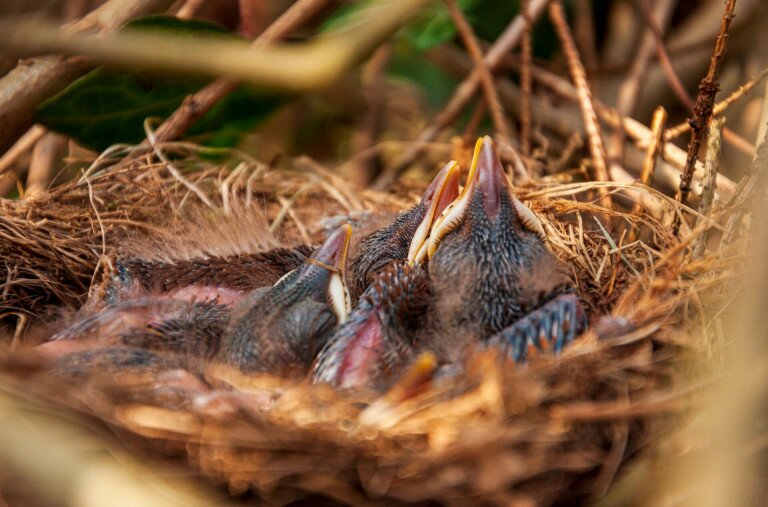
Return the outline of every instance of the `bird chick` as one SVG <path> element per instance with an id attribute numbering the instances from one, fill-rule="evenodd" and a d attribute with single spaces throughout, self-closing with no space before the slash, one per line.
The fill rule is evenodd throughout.
<path id="1" fill-rule="evenodd" d="M 229 325 L 224 334 L 218 359 L 245 372 L 269 372 L 274 374 L 285 375 L 297 372 L 305 373 L 338 324 L 345 321 L 351 309 L 350 299 L 345 280 L 348 248 L 352 229 L 348 224 L 336 230 L 307 260 L 302 266 L 284 276 L 272 287 L 259 289 L 242 298 L 233 308 Z"/>
<path id="2" fill-rule="evenodd" d="M 222 257 L 214 256 L 169 261 L 149 260 L 139 257 L 128 257 L 110 260 L 101 285 L 90 299 L 87 307 L 95 311 L 125 301 L 148 297 L 174 299 L 190 301 L 217 301 L 222 304 L 229 304 L 238 300 L 246 293 L 258 288 L 272 285 L 283 276 L 303 264 L 311 252 L 311 247 L 302 245 L 292 248 L 281 247 L 259 252 Z"/>
<path id="3" fill-rule="evenodd" d="M 416 357 L 425 321 L 424 317 L 431 302 L 431 292 L 425 268 L 420 265 L 392 264 L 377 275 L 360 299 L 359 304 L 350 317 L 334 334 L 318 357 L 313 369 L 313 381 L 330 383 L 345 388 L 363 385 L 383 387 L 390 383 L 403 368 Z"/>
<path id="4" fill-rule="evenodd" d="M 167 352 L 184 357 L 204 359 L 212 357 L 218 350 L 220 338 L 229 320 L 229 311 L 227 307 L 209 301 L 195 302 L 158 298 L 142 298 L 123 302 L 93 314 L 88 315 L 64 330 L 52 336 L 49 341 L 37 347 L 38 351 L 48 356 L 59 357 L 79 351 L 109 347 L 128 347 Z"/>
<path id="5" fill-rule="evenodd" d="M 575 296 L 568 296 L 570 282 L 561 264 L 547 248 L 542 223 L 513 193 L 491 139 L 486 137 L 478 140 L 466 184 L 461 193 L 446 209 L 433 226 L 428 244 L 429 272 L 435 295 L 435 321 L 442 331 L 435 334 L 442 337 L 441 351 L 445 360 L 457 360 L 456 353 L 461 349 L 455 341 L 489 341 L 503 346 L 515 360 L 523 360 L 530 348 L 542 349 L 550 345 L 557 351 L 585 328 L 586 321 L 581 304 Z"/>
<path id="6" fill-rule="evenodd" d="M 458 164 L 452 160 L 441 169 L 426 190 L 420 202 L 401 215 L 391 224 L 370 234 L 360 241 L 358 252 L 353 256 L 350 266 L 351 275 L 350 288 L 353 300 L 357 300 L 370 284 L 377 273 L 390 263 L 398 261 L 420 262 L 426 259 L 426 248 L 430 230 L 434 221 L 458 194 L 460 170 Z"/>

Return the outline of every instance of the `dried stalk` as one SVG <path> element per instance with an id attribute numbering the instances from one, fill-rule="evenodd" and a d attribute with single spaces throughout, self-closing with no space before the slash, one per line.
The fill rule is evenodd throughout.
<path id="1" fill-rule="evenodd" d="M 580 60 L 579 54 L 567 23 L 561 2 L 557 1 L 549 5 L 549 14 L 559 37 L 579 99 L 579 104 L 588 140 L 589 149 L 592 159 L 594 173 L 596 181 L 610 181 L 605 161 L 605 154 L 600 127 L 583 65 Z M 610 198 L 603 194 L 604 206 L 610 207 Z"/>
<path id="2" fill-rule="evenodd" d="M 703 217 L 707 217 L 711 211 L 715 196 L 715 187 L 716 177 L 718 170 L 721 148 L 722 133 L 725 121 L 725 118 L 721 116 L 713 119 L 710 125 L 707 146 L 707 152 L 703 177 L 702 182 L 702 190 L 699 207 L 699 212 Z M 695 240 L 692 247 L 692 254 L 693 258 L 700 258 L 705 252 L 710 233 L 710 229 L 707 228 L 700 233 Z"/>
<path id="3" fill-rule="evenodd" d="M 733 16 L 736 0 L 727 0 L 719 34 L 717 38 L 707 74 L 700 83 L 691 121 L 692 134 L 688 149 L 686 164 L 681 177 L 679 191 L 677 198 L 681 203 L 685 204 L 689 192 L 704 128 L 707 124 L 712 114 L 715 99 L 719 86 L 717 80 L 719 70 L 724 54 L 728 33 Z"/>

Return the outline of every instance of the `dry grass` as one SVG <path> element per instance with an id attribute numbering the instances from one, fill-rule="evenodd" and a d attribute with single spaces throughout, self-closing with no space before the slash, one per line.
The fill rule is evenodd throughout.
<path id="1" fill-rule="evenodd" d="M 129 440 L 145 452 L 183 455 L 195 470 L 237 493 L 251 490 L 278 504 L 319 495 L 352 504 L 435 501 L 448 504 L 474 499 L 496 504 L 582 500 L 606 491 L 627 460 L 653 445 L 672 428 L 671 422 L 696 401 L 700 381 L 688 363 L 690 355 L 716 347 L 712 324 L 730 299 L 719 282 L 731 276 L 735 245 L 691 261 L 687 247 L 703 226 L 679 240 L 672 233 L 671 218 L 691 211 L 647 187 L 609 183 L 582 183 L 540 180 L 519 189 L 519 195 L 543 219 L 552 250 L 571 266 L 580 296 L 587 302 L 594 323 L 603 314 L 626 316 L 637 326 L 634 332 L 602 341 L 592 329 L 559 358 L 538 357 L 522 368 L 503 363 L 490 352 L 475 352 L 467 358 L 466 373 L 456 380 L 432 381 L 417 395 L 399 402 L 369 391 L 343 395 L 326 386 L 291 382 L 267 376 L 248 377 L 216 368 L 205 369 L 210 388 L 170 382 L 159 391 L 157 378 L 131 374 L 88 379 L 68 389 L 46 382 L 45 364 L 33 356 L 3 355 L 4 382 L 101 421 L 118 434 L 140 436 Z M 224 167 L 202 161 L 193 146 L 172 143 L 163 149 L 174 155 L 189 184 L 183 184 L 156 162 L 92 172 L 79 180 L 28 202 L 5 203 L 0 211 L 0 227 L 4 240 L 0 248 L 8 268 L 1 308 L 5 315 L 43 316 L 47 305 L 79 305 L 85 297 L 102 253 L 113 251 L 128 234 L 173 226 L 194 203 L 190 182 L 224 210 L 251 200 L 263 209 L 277 237 L 287 241 L 319 238 L 323 229 L 321 218 L 364 210 L 395 210 L 408 206 L 419 195 L 421 184 L 402 185 L 392 193 L 358 191 L 308 160 L 291 161 L 294 172 L 274 171 L 244 157 Z M 604 191 L 611 192 L 615 203 L 633 198 L 649 205 L 641 215 L 606 209 L 597 204 Z M 627 227 L 637 228 L 639 240 L 624 244 Z"/>

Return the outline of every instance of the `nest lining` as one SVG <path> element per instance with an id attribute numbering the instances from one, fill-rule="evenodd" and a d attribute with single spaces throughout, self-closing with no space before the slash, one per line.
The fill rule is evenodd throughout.
<path id="1" fill-rule="evenodd" d="M 720 261 L 731 254 L 720 250 L 692 262 L 684 249 L 694 234 L 681 242 L 663 222 L 664 218 L 605 209 L 597 203 L 594 183 L 568 183 L 540 180 L 518 188 L 518 194 L 544 222 L 551 250 L 571 267 L 579 295 L 587 302 L 593 323 L 604 313 L 628 317 L 637 326 L 634 332 L 602 342 L 592 329 L 557 358 L 539 357 L 524 367 L 513 367 L 488 352 L 471 353 L 467 359 L 467 374 L 453 382 L 428 382 L 417 395 L 399 399 L 373 392 L 339 393 L 325 385 L 309 385 L 263 375 L 249 376 L 201 365 L 214 393 L 169 380 L 158 390 L 158 379 L 130 373 L 90 378 L 65 390 L 48 380 L 44 362 L 11 354 L 2 358 L 4 375 L 10 383 L 33 376 L 35 381 L 14 384 L 53 402 L 89 415 L 117 431 L 140 436 L 166 452 L 183 453 L 199 473 L 227 484 L 233 494 L 251 490 L 272 502 L 283 504 L 317 494 L 349 504 L 435 501 L 448 504 L 470 499 L 494 503 L 525 502 L 552 503 L 604 493 L 624 462 L 659 439 L 669 427 L 669 418 L 687 405 L 683 391 L 688 379 L 686 330 L 700 324 L 707 310 L 699 297 L 715 290 L 731 271 Z M 96 171 L 30 201 L 3 202 L 0 211 L 1 250 L 8 267 L 1 312 L 7 324 L 19 321 L 47 317 L 50 307 L 81 305 L 104 255 L 114 252 L 125 238 L 183 227 L 195 193 L 153 160 L 145 163 Z M 402 184 L 392 194 L 357 190 L 315 165 L 290 173 L 269 170 L 251 159 L 224 166 L 201 162 L 188 145 L 174 145 L 187 179 L 221 208 L 211 214 L 254 203 L 266 214 L 268 226 L 281 241 L 319 241 L 324 229 L 319 216 L 349 215 L 366 210 L 397 211 L 416 201 L 425 183 Z M 652 190 L 637 186 L 632 191 L 645 193 L 673 214 L 685 212 Z M 624 242 L 625 223 L 640 231 L 640 241 Z"/>

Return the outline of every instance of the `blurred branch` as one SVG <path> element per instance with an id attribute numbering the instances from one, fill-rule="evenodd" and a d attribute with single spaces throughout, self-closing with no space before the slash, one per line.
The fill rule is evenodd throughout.
<path id="1" fill-rule="evenodd" d="M 677 0 L 661 0 L 655 4 L 655 13 L 651 12 L 645 2 L 641 2 L 640 8 L 647 13 L 649 26 L 643 34 L 641 41 L 629 70 L 629 74 L 619 88 L 616 106 L 618 114 L 622 116 L 632 116 L 643 81 L 655 49 L 661 44 L 661 40 L 655 36 L 654 29 L 658 30 L 661 36 L 661 30 L 666 28 Z M 616 128 L 608 145 L 608 153 L 609 165 L 612 169 L 616 165 L 620 165 L 623 158 L 625 135 L 623 128 Z M 654 14 L 658 21 L 654 18 Z"/>
<path id="2" fill-rule="evenodd" d="M 165 74 L 203 75 L 213 77 L 225 77 L 257 85 L 284 90 L 301 91 L 320 88 L 329 85 L 345 71 L 368 55 L 430 0 L 379 0 L 352 15 L 343 27 L 304 44 L 288 44 L 263 47 L 255 51 L 244 42 L 167 34 L 163 35 L 127 30 L 98 37 L 80 34 L 67 34 L 48 23 L 26 20 L 3 20 L 0 24 L 0 49 L 25 55 L 52 52 L 82 56 L 114 66 Z"/>
<path id="3" fill-rule="evenodd" d="M 531 72 L 532 52 L 532 21 L 529 14 L 529 6 L 530 0 L 521 0 L 521 9 L 525 22 L 525 27 L 522 39 L 521 51 L 520 81 L 522 94 L 520 110 L 520 120 L 521 124 L 520 141 L 520 149 L 523 156 L 529 157 L 531 149 L 531 105 L 530 107 L 532 88 Z"/>
<path id="4" fill-rule="evenodd" d="M 48 132 L 36 143 L 33 150 L 24 191 L 24 198 L 28 198 L 38 194 L 47 190 L 57 168 L 57 161 L 61 160 L 61 157 L 67 145 L 67 138 L 54 132 Z"/>
<path id="5" fill-rule="evenodd" d="M 48 130 L 43 127 L 38 125 L 30 129 L 15 142 L 11 148 L 7 150 L 5 154 L 0 159 L 0 176 L 9 170 L 17 160 L 17 159 L 33 147 L 37 141 L 43 137 Z"/>
<path id="6" fill-rule="evenodd" d="M 190 127 L 224 97 L 236 89 L 238 82 L 227 78 L 219 78 L 194 94 L 187 96 L 182 103 L 157 129 L 155 134 L 158 141 L 163 142 L 180 138 Z M 305 22 L 327 4 L 327 0 L 299 0 L 292 5 L 259 36 L 253 42 L 252 47 L 259 48 L 283 38 L 289 34 L 298 26 Z M 139 156 L 144 152 L 137 150 L 130 155 L 134 158 Z"/>
<path id="7" fill-rule="evenodd" d="M 419 154 L 425 144 L 431 141 L 448 125 L 453 121 L 474 95 L 481 83 L 480 71 L 476 69 L 458 85 L 449 101 L 404 154 L 400 158 L 397 163 L 386 169 L 374 183 L 374 187 L 378 189 L 387 188 L 401 172 L 410 165 Z M 506 55 L 516 47 L 526 30 L 526 16 L 519 13 L 512 21 L 489 49 L 484 57 L 484 61 L 489 71 L 495 70 Z M 540 16 L 550 0 L 531 0 L 526 15 L 532 22 Z"/>
<path id="8" fill-rule="evenodd" d="M 717 78 L 725 50 L 726 42 L 735 7 L 736 0 L 727 0 L 720 27 L 720 31 L 717 38 L 707 74 L 700 83 L 691 121 L 692 134 L 688 149 L 686 164 L 681 177 L 679 191 L 677 198 L 681 203 L 685 203 L 689 192 L 704 128 L 706 127 L 712 114 L 716 95 L 719 88 Z"/>
<path id="9" fill-rule="evenodd" d="M 500 102 L 491 72 L 486 65 L 483 59 L 483 54 L 476 36 L 471 26 L 454 0 L 445 0 L 454 23 L 475 67 L 475 71 L 479 73 L 482 87 L 495 129 L 499 135 L 507 141 L 511 140 L 511 133 L 505 117 L 503 107 Z"/>
<path id="10" fill-rule="evenodd" d="M 76 79 L 90 70 L 91 65 L 81 59 L 58 56 L 46 56 L 22 62 L 14 69 L 0 80 L 0 153 L 4 152 L 32 126 L 34 110 L 44 100 L 60 92 Z M 88 29 L 94 29 L 104 33 L 113 30 L 133 18 L 141 15 L 164 10 L 171 4 L 173 0 L 110 0 L 81 19 L 67 26 L 64 30 L 70 33 Z M 0 40 L 10 36 L 6 24 L 14 21 L 3 20 L 0 29 Z M 59 33 L 59 27 L 54 27 L 55 31 Z M 17 32 L 19 36 L 25 35 Z"/>

